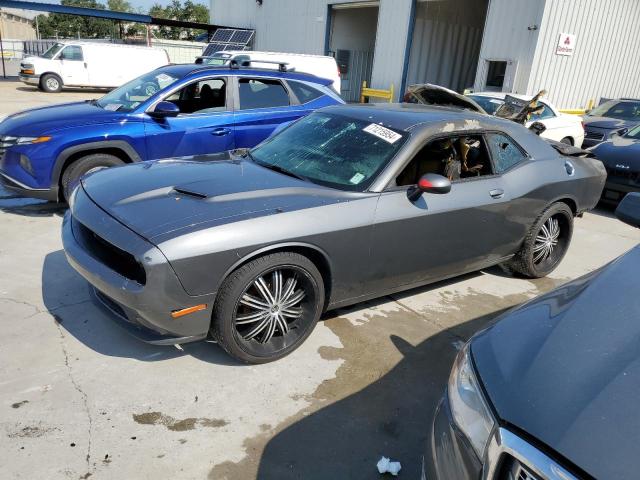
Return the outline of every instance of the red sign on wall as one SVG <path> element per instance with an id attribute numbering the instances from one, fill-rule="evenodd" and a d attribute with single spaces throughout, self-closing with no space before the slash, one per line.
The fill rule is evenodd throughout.
<path id="1" fill-rule="evenodd" d="M 573 55 L 575 44 L 576 37 L 573 34 L 561 33 L 558 42 L 555 53 L 558 55 L 562 55 L 569 56 Z"/>

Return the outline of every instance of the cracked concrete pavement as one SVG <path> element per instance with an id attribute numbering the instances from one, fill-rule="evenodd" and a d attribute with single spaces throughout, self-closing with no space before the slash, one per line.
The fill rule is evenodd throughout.
<path id="1" fill-rule="evenodd" d="M 59 229 L 64 208 L 34 200 L 18 199 L 0 189 L 0 453 L 0 479 L 122 479 L 379 478 L 374 465 L 382 454 L 402 462 L 401 478 L 418 478 L 420 461 L 431 415 L 445 384 L 453 358 L 463 342 L 502 311 L 606 263 L 637 244 L 640 233 L 614 219 L 610 211 L 600 209 L 576 221 L 573 242 L 565 260 L 549 278 L 532 281 L 511 278 L 496 268 L 327 314 L 301 349 L 281 361 L 261 366 L 238 365 L 214 344 L 202 342 L 177 348 L 150 346 L 128 336 L 92 303 L 86 283 L 68 266 L 61 248 Z M 5 84 L 0 84 L 1 111 Z"/>

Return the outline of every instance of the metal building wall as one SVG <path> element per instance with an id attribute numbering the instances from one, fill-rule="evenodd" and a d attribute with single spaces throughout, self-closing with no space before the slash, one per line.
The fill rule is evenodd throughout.
<path id="1" fill-rule="evenodd" d="M 483 90 L 487 74 L 489 60 L 501 61 L 505 60 L 513 62 L 508 68 L 513 70 L 513 77 L 507 91 L 515 93 L 526 94 L 529 82 L 530 71 L 537 43 L 540 25 L 544 10 L 545 0 L 490 0 L 483 35 L 474 87 L 476 91 Z"/>
<path id="2" fill-rule="evenodd" d="M 357 3 L 361 0 L 265 0 L 262 6 L 257 5 L 256 0 L 211 0 L 211 23 L 256 29 L 256 34 L 254 48 L 258 50 L 283 51 L 295 53 L 324 54 L 327 29 L 328 4 Z M 377 88 L 388 88 L 393 83 L 398 97 L 401 84 L 412 5 L 415 0 L 380 0 L 378 21 L 371 86 Z"/>
<path id="3" fill-rule="evenodd" d="M 422 83 L 434 83 L 458 91 L 473 86 L 482 37 L 488 0 L 440 0 L 434 1 L 418 2 L 416 12 L 412 46 L 407 79 L 407 84 Z"/>
<path id="4" fill-rule="evenodd" d="M 528 89 L 530 93 L 542 88 L 548 89 L 548 98 L 560 108 L 583 108 L 590 99 L 628 97 L 640 98 L 640 0 L 547 0 L 540 30 L 540 35 L 533 63 Z M 575 50 L 572 56 L 555 55 L 555 51 L 560 33 L 576 34 Z"/>

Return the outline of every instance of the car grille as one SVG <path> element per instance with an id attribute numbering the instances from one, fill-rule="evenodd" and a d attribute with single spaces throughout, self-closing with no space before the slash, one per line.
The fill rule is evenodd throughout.
<path id="1" fill-rule="evenodd" d="M 17 141 L 17 137 L 5 136 L 0 136 L 0 154 L 4 154 L 7 148 L 16 145 Z"/>
<path id="2" fill-rule="evenodd" d="M 81 242 L 90 255 L 108 267 L 124 277 L 134 281 L 141 285 L 146 284 L 146 274 L 144 269 L 137 261 L 134 256 L 110 243 L 98 235 L 81 223 L 74 219 L 74 222 L 77 226 L 77 231 L 81 238 Z"/>
<path id="3" fill-rule="evenodd" d="M 511 457 L 511 461 L 505 463 L 506 467 L 506 472 L 500 477 L 504 480 L 541 480 L 541 478 L 531 472 L 517 460 Z"/>
<path id="4" fill-rule="evenodd" d="M 633 184 L 640 185 L 640 172 L 628 170 L 617 169 L 609 167 L 605 167 L 607 174 L 607 179 L 611 181 L 617 181 L 625 183 L 629 183 Z"/>
<path id="5" fill-rule="evenodd" d="M 588 130 L 585 130 L 585 139 L 595 140 L 598 141 L 602 141 L 605 139 L 605 135 L 602 133 L 597 132 Z"/>

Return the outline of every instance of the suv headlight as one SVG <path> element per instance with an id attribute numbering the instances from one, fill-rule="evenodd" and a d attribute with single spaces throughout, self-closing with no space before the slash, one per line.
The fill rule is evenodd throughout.
<path id="1" fill-rule="evenodd" d="M 470 355 L 468 342 L 459 353 L 454 363 L 448 382 L 448 399 L 454 422 L 469 440 L 479 459 L 483 458 L 485 448 L 495 424 L 493 417 L 485 401 L 475 374 Z"/>
<path id="2" fill-rule="evenodd" d="M 17 145 L 33 144 L 42 143 L 50 141 L 52 137 L 48 136 L 30 137 L 4 136 L 5 137 L 0 136 L 0 148 L 6 148 Z"/>

